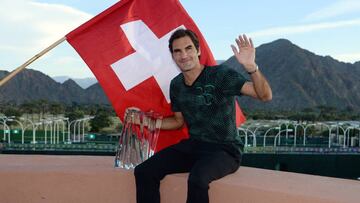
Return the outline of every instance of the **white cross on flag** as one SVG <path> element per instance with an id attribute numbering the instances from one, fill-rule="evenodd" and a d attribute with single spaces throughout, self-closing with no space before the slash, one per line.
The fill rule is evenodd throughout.
<path id="1" fill-rule="evenodd" d="M 190 29 L 197 33 L 200 40 L 200 46 L 202 51 L 200 62 L 206 65 L 215 65 L 216 63 L 206 42 L 199 30 L 181 5 L 178 0 L 122 0 L 71 32 L 66 36 L 67 40 L 75 49 L 93 72 L 106 94 L 120 119 L 123 119 L 125 108 L 135 106 L 144 111 L 152 110 L 161 114 L 166 117 L 173 114 L 170 107 L 169 90 L 170 80 L 180 73 L 172 59 L 168 47 L 168 40 L 172 32 L 181 27 Z M 176 131 L 164 131 L 160 133 L 157 150 L 176 143 L 180 140 L 187 137 L 187 129 Z"/>

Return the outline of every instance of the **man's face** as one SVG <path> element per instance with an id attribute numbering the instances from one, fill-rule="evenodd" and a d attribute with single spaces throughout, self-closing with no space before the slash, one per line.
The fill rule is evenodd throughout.
<path id="1" fill-rule="evenodd" d="M 190 37 L 186 36 L 177 39 L 173 41 L 173 51 L 172 55 L 173 59 L 182 72 L 186 72 L 191 70 L 195 68 L 200 65 L 199 58 L 200 52 L 200 48 L 198 52 L 195 46 Z"/>

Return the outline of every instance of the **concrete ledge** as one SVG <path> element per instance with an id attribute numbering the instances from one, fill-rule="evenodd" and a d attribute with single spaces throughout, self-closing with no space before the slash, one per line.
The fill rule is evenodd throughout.
<path id="1" fill-rule="evenodd" d="M 113 203 L 135 203 L 135 186 L 133 172 L 120 169 L 113 168 L 113 157 L 75 156 L 49 156 L 17 155 L 0 155 L 0 202 L 9 203 L 39 203 L 43 202 L 90 203 Z M 245 167 L 241 167 L 236 173 L 214 182 L 210 186 L 210 203 L 275 202 L 279 203 L 298 202 L 319 202 L 323 203 L 336 202 L 359 202 L 360 181 L 340 179 L 275 171 Z M 186 198 L 186 190 L 187 174 L 175 174 L 166 177 L 161 186 L 162 203 L 184 203 Z"/>

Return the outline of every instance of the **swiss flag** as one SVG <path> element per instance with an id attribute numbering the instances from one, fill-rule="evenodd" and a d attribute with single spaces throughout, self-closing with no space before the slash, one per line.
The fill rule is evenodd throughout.
<path id="1" fill-rule="evenodd" d="M 108 97 L 118 116 L 122 121 L 126 107 L 137 107 L 144 111 L 155 111 L 166 117 L 172 115 L 169 96 L 169 87 L 171 79 L 181 72 L 172 60 L 168 47 L 168 40 L 172 32 L 181 27 L 193 30 L 198 36 L 200 40 L 201 54 L 200 63 L 207 65 L 215 65 L 216 63 L 208 46 L 200 31 L 181 5 L 178 0 L 122 0 L 71 32 L 66 36 L 67 40 L 75 49 L 91 69 Z M 185 129 L 174 131 L 161 131 L 158 142 L 157 151 L 165 147 L 176 143 L 182 139 L 187 138 L 187 130 Z"/>

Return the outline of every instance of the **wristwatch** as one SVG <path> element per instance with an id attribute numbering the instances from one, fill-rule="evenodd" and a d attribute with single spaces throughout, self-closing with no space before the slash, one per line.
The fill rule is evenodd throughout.
<path id="1" fill-rule="evenodd" d="M 257 64 L 256 67 L 253 71 L 246 72 L 250 75 L 254 73 L 257 72 L 257 71 L 259 68 Z"/>

